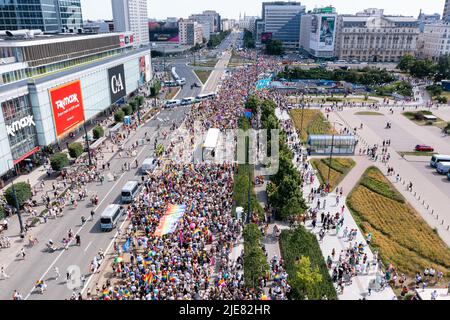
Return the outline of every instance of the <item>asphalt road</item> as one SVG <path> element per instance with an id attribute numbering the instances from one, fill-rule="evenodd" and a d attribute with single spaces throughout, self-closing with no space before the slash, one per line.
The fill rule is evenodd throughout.
<path id="1" fill-rule="evenodd" d="M 15 289 L 26 299 L 37 300 L 59 300 L 69 298 L 76 287 L 79 292 L 82 284 L 78 281 L 82 274 L 87 280 L 91 274 L 89 269 L 90 263 L 100 250 L 106 251 L 112 244 L 116 232 L 101 232 L 100 227 L 100 215 L 109 204 L 115 203 L 120 204 L 120 195 L 122 187 L 130 180 L 141 180 L 139 169 L 133 165 L 136 158 L 140 165 L 145 159 L 153 156 L 154 141 L 157 134 L 157 125 L 161 125 L 160 132 L 167 131 L 174 121 L 180 126 L 190 108 L 186 106 L 162 110 L 157 116 L 136 131 L 125 145 L 126 148 L 138 140 L 144 138 L 145 131 L 151 139 L 150 143 L 137 148 L 137 157 L 132 159 L 114 157 L 111 161 L 111 172 L 121 174 L 116 181 L 109 182 L 106 178 L 104 184 L 94 183 L 88 186 L 89 195 L 86 200 L 79 202 L 77 209 L 65 208 L 64 217 L 48 221 L 37 236 L 40 243 L 31 248 L 25 248 L 27 259 L 17 258 L 8 265 L 2 263 L 10 278 L 0 280 L 0 300 L 10 300 Z M 176 60 L 177 72 L 181 77 L 186 77 L 187 83 L 177 98 L 199 95 L 201 88 L 190 89 L 190 83 L 199 82 L 190 68 L 186 66 L 186 60 Z M 60 247 L 62 247 L 62 239 L 66 237 L 69 229 L 80 235 L 82 245 L 78 247 L 73 242 L 67 250 L 60 249 L 52 253 L 46 251 L 46 244 L 50 238 Z M 92 194 L 98 194 L 100 201 L 99 205 L 95 208 L 96 214 L 93 221 L 88 221 L 81 226 L 81 216 L 89 217 L 92 209 L 89 199 Z M 34 289 L 35 283 L 43 278 L 48 286 L 46 292 L 42 295 Z M 220 49 L 229 48 L 236 38 L 235 33 L 220 45 Z M 125 162 L 132 163 L 132 170 L 122 172 L 122 167 Z M 72 272 L 74 281 L 66 282 L 66 271 Z M 55 267 L 59 269 L 60 277 L 56 280 Z M 162 144 L 162 134 L 157 142 Z M 167 145 L 170 142 L 165 140 L 163 144 Z M 125 217 L 117 224 L 121 225 Z"/>
<path id="2" fill-rule="evenodd" d="M 81 227 L 81 216 L 89 217 L 92 208 L 88 199 L 80 203 L 77 209 L 66 209 L 64 217 L 54 221 L 50 220 L 38 236 L 40 243 L 34 247 L 26 249 L 26 260 L 18 258 L 7 267 L 7 274 L 11 277 L 6 280 L 0 280 L 0 300 L 10 299 L 14 290 L 18 290 L 25 298 L 33 300 L 44 299 L 65 299 L 71 296 L 73 289 L 67 284 L 65 275 L 67 270 L 73 270 L 77 275 L 77 270 L 87 278 L 90 274 L 89 265 L 100 249 L 105 251 L 113 239 L 115 231 L 106 233 L 101 231 L 99 221 L 101 213 L 109 204 L 115 203 L 120 204 L 120 195 L 123 185 L 130 180 L 141 180 L 138 170 L 132 164 L 132 170 L 121 174 L 120 178 L 112 182 L 105 181 L 103 185 L 96 183 L 88 185 L 89 194 L 97 193 L 101 201 L 96 209 L 96 215 L 93 222 L 89 221 Z M 129 146 L 134 142 L 144 137 L 146 131 L 151 138 L 151 143 L 137 148 L 137 159 L 140 164 L 147 158 L 153 155 L 154 138 L 157 134 L 157 126 L 161 123 L 161 131 L 167 131 L 174 120 L 179 127 L 189 109 L 180 107 L 175 109 L 164 110 L 156 117 L 138 130 L 134 136 L 125 145 Z M 59 246 L 70 228 L 81 237 L 81 246 L 78 247 L 73 243 L 68 250 L 58 250 L 52 254 L 46 251 L 46 243 L 50 238 Z M 121 172 L 122 165 L 126 162 L 133 163 L 134 159 L 120 159 L 116 156 L 111 162 L 111 172 Z M 49 286 L 43 296 L 33 290 L 35 282 L 43 278 Z M 58 268 L 61 275 L 59 279 L 55 279 L 54 267 Z M 162 142 L 162 135 L 158 142 Z"/>

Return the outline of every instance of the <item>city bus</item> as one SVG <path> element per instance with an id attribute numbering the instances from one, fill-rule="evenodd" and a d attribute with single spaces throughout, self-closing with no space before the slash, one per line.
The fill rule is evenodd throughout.
<path id="1" fill-rule="evenodd" d="M 436 167 L 436 171 L 440 174 L 445 174 L 445 175 L 449 173 L 450 169 L 450 162 L 446 162 L 442 161 L 443 162 L 439 162 Z"/>

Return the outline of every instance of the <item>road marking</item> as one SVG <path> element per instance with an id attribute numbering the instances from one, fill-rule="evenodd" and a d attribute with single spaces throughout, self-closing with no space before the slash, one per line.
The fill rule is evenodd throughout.
<path id="1" fill-rule="evenodd" d="M 89 242 L 88 246 L 84 249 L 84 252 L 87 252 L 88 248 L 91 246 L 92 242 L 93 241 Z"/>
<path id="2" fill-rule="evenodd" d="M 124 171 L 120 176 L 109 192 L 105 195 L 103 200 L 101 201 L 97 207 L 100 207 L 102 204 L 109 196 L 114 190 L 123 177 L 127 171 Z M 39 281 L 43 279 L 57 262 L 65 252 L 67 250 L 62 250 L 58 256 L 55 259 L 44 273 L 40 278 Z M 33 287 L 27 295 L 24 300 L 28 299 L 35 289 L 34 285 Z M 141 151 L 133 160 L 133 161 L 140 157 L 145 150 L 145 146 Z M 83 224 L 85 225 L 81 226 L 75 235 L 78 235 L 83 229 L 87 224 Z M 69 243 L 69 248 L 72 243 L 74 240 L 73 238 Z M 112 243 L 113 242 L 111 242 L 108 248 L 109 251 L 109 249 Z M 123 225 L 123 222 L 121 226 L 120 229 Z M 153 136 L 156 134 L 154 132 Z M 125 218 L 124 223 L 126 220 Z"/>

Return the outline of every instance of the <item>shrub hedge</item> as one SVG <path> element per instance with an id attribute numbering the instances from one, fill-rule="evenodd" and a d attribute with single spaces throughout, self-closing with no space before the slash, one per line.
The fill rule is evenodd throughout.
<path id="1" fill-rule="evenodd" d="M 263 238 L 263 236 L 257 225 L 252 222 L 245 227 L 244 232 L 244 279 L 247 287 L 252 288 L 259 288 L 258 279 L 260 276 L 263 277 L 267 274 L 270 269 L 268 264 L 267 259 L 262 248 L 261 241 Z"/>
<path id="2" fill-rule="evenodd" d="M 50 161 L 52 169 L 56 171 L 61 171 L 69 164 L 69 160 L 66 153 L 58 153 L 54 155 L 53 155 Z"/>

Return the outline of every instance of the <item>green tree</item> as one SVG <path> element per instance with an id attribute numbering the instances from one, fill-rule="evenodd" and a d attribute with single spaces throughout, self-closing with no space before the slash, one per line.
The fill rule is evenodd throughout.
<path id="1" fill-rule="evenodd" d="M 436 65 L 431 60 L 427 59 L 423 60 L 416 60 L 410 68 L 410 74 L 415 77 L 420 78 L 427 78 L 433 76 L 436 72 Z"/>
<path id="2" fill-rule="evenodd" d="M 3 220 L 6 216 L 5 210 L 3 206 L 0 206 L 0 220 Z"/>
<path id="3" fill-rule="evenodd" d="M 145 100 L 146 99 L 142 96 L 138 96 L 136 97 L 136 101 L 138 105 L 138 106 L 142 106 Z M 160 81 L 157 81 L 157 85 L 159 85 L 159 86 L 158 93 L 161 87 L 161 85 Z M 156 84 L 155 85 L 156 87 Z"/>
<path id="4" fill-rule="evenodd" d="M 118 110 L 114 115 L 114 119 L 116 123 L 119 123 L 124 121 L 125 114 L 124 111 L 120 110 Z"/>
<path id="5" fill-rule="evenodd" d="M 397 67 L 399 69 L 403 71 L 409 72 L 411 68 L 414 64 L 416 60 L 412 55 L 407 54 L 402 57 Z"/>
<path id="6" fill-rule="evenodd" d="M 269 40 L 266 45 L 266 53 L 270 55 L 282 55 L 284 52 L 283 43 L 279 40 Z"/>
<path id="7" fill-rule="evenodd" d="M 159 93 L 161 89 L 161 83 L 158 79 L 156 82 L 155 80 L 155 84 L 151 87 L 151 95 L 152 97 L 156 97 Z M 142 100 L 142 102 L 141 105 L 143 102 Z"/>
<path id="8" fill-rule="evenodd" d="M 13 188 L 12 186 L 7 189 L 4 194 L 5 199 L 7 203 L 11 206 L 16 207 L 15 197 L 16 194 L 16 196 L 19 207 L 23 206 L 25 202 L 32 198 L 32 192 L 31 187 L 28 183 L 24 182 L 20 182 L 14 184 L 15 195 L 14 194 Z"/>
<path id="9" fill-rule="evenodd" d="M 128 104 L 131 108 L 132 112 L 132 113 L 127 114 L 127 115 L 131 115 L 133 113 L 137 111 L 138 107 L 138 102 L 135 100 L 130 101 Z"/>
<path id="10" fill-rule="evenodd" d="M 102 126 L 98 125 L 95 127 L 94 127 L 93 131 L 93 135 L 94 139 L 99 139 L 104 136 L 104 130 Z"/>
<path id="11" fill-rule="evenodd" d="M 53 155 L 50 161 L 52 169 L 56 171 L 62 171 L 65 167 L 69 165 L 69 160 L 66 153 L 58 153 L 54 155 Z"/>
<path id="12" fill-rule="evenodd" d="M 128 116 L 132 114 L 133 112 L 133 110 L 132 105 L 128 104 L 127 104 L 123 106 L 121 110 L 124 112 L 125 116 Z"/>
<path id="13" fill-rule="evenodd" d="M 256 114 L 258 110 L 258 106 L 260 105 L 260 101 L 258 97 L 254 95 L 252 95 L 248 97 L 246 104 L 246 109 L 248 109 L 252 110 L 252 113 Z"/>
<path id="14" fill-rule="evenodd" d="M 445 79 L 450 79 L 450 54 L 446 54 L 441 56 L 440 57 L 437 64 L 437 70 L 436 81 L 447 80 Z"/>
<path id="15" fill-rule="evenodd" d="M 76 159 L 77 158 L 83 154 L 84 149 L 82 144 L 78 142 L 75 142 L 68 145 L 68 147 L 69 154 L 72 158 Z"/>
<path id="16" fill-rule="evenodd" d="M 317 266 L 313 267 L 311 263 L 310 258 L 306 256 L 301 256 L 299 260 L 295 263 L 296 273 L 294 278 L 292 281 L 298 289 L 299 287 L 303 294 L 303 295 L 307 295 L 309 299 L 314 300 L 322 299 L 317 294 L 317 287 L 323 280 L 322 274 Z"/>

